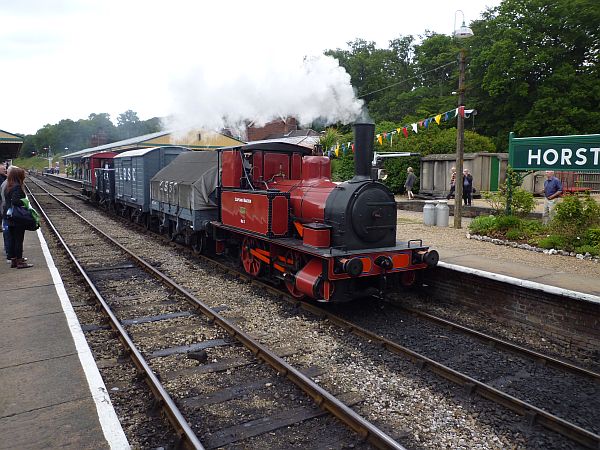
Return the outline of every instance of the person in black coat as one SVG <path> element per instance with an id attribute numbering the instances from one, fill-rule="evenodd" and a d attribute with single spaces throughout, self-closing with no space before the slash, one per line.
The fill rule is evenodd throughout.
<path id="1" fill-rule="evenodd" d="M 3 214 L 6 216 L 7 210 L 15 206 L 25 206 L 21 199 L 26 198 L 24 187 L 25 171 L 20 168 L 13 167 L 10 171 L 8 176 L 7 185 L 5 189 L 5 201 Z M 25 232 L 25 227 L 11 223 L 9 218 L 8 227 L 10 236 L 9 249 L 9 255 L 7 255 L 11 260 L 11 268 L 17 268 L 19 269 L 32 267 L 32 265 L 27 263 L 23 256 L 23 244 Z"/>
<path id="2" fill-rule="evenodd" d="M 463 200 L 465 206 L 471 206 L 472 201 L 473 185 L 473 178 L 468 169 L 463 169 Z"/>

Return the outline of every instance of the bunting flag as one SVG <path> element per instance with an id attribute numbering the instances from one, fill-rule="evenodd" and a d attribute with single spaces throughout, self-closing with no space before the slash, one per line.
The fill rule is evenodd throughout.
<path id="1" fill-rule="evenodd" d="M 434 122 L 440 125 L 442 121 L 446 122 L 453 118 L 458 117 L 469 118 L 471 114 L 477 114 L 477 110 L 471 109 L 467 110 L 463 105 L 459 107 L 424 119 L 387 132 L 380 133 L 375 136 L 376 140 L 381 147 L 384 141 L 389 139 L 390 145 L 393 145 L 393 136 L 396 134 L 400 135 L 401 134 L 407 139 L 409 127 L 416 135 L 418 132 L 419 127 L 427 129 Z M 351 142 L 341 144 L 341 149 L 344 156 L 349 151 L 354 152 L 354 143 Z M 331 157 L 334 153 L 337 158 L 340 152 L 340 145 L 338 142 L 336 146 L 331 148 L 329 152 Z"/>

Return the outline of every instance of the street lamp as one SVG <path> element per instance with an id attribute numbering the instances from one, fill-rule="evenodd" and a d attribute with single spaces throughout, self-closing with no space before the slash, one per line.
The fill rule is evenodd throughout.
<path id="1" fill-rule="evenodd" d="M 462 228 L 462 207 L 463 185 L 464 141 L 464 114 L 461 114 L 461 106 L 464 112 L 464 99 L 465 59 L 465 49 L 461 46 L 459 57 L 459 76 L 458 99 L 457 130 L 456 172 L 455 185 L 454 220 L 454 227 L 458 229 Z M 466 39 L 474 35 L 472 31 L 465 23 L 464 14 L 462 10 L 455 11 L 454 30 L 453 36 L 458 40 Z M 460 28 L 456 29 L 456 18 L 459 11 L 462 15 L 462 24 Z"/>

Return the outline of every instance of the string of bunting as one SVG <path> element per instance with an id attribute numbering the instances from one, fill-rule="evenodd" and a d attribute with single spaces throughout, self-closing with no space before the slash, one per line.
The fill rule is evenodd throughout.
<path id="1" fill-rule="evenodd" d="M 427 118 L 395 129 L 388 132 L 377 134 L 375 137 L 376 142 L 383 146 L 383 140 L 389 140 L 391 146 L 393 143 L 393 135 L 399 135 L 407 138 L 409 134 L 409 130 L 416 134 L 420 128 L 428 129 L 430 125 L 434 122 L 439 125 L 442 121 L 446 122 L 455 118 L 459 115 L 464 118 L 468 118 L 473 113 L 474 109 L 465 110 L 464 106 L 459 107 Z M 330 158 L 334 156 L 338 157 L 341 151 L 344 155 L 349 151 L 354 152 L 354 143 L 350 142 L 340 144 L 339 142 L 329 148 L 327 153 Z"/>

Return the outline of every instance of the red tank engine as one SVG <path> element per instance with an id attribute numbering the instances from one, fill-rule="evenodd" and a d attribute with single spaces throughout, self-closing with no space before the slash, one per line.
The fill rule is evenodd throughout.
<path id="1" fill-rule="evenodd" d="M 331 163 L 328 157 L 312 155 L 310 149 L 292 144 L 269 142 L 219 150 L 220 176 L 218 193 L 220 209 L 218 221 L 212 223 L 218 253 L 239 249 L 239 257 L 246 273 L 283 282 L 291 294 L 297 297 L 307 296 L 322 301 L 347 301 L 359 296 L 378 295 L 401 285 L 409 286 L 415 282 L 417 271 L 437 264 L 438 255 L 416 239 L 396 241 L 397 211 L 394 196 L 386 186 L 370 178 L 375 125 L 371 123 L 355 124 L 355 177 L 345 183 L 331 182 Z"/>

